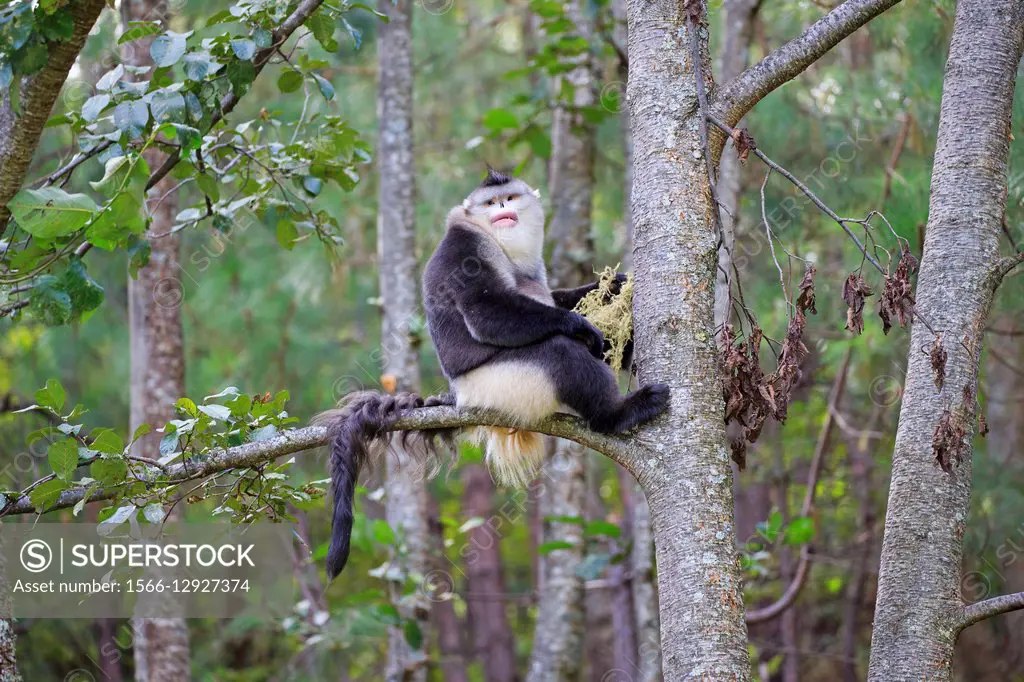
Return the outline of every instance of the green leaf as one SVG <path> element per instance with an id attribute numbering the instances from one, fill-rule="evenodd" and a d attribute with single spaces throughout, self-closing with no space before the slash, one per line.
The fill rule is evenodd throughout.
<path id="1" fill-rule="evenodd" d="M 314 73 L 312 75 L 323 97 L 328 100 L 332 100 L 335 96 L 335 89 L 328 79 Z"/>
<path id="2" fill-rule="evenodd" d="M 117 44 L 120 45 L 160 33 L 162 29 L 161 25 L 157 22 L 147 21 L 130 21 L 127 28 L 117 40 Z"/>
<path id="3" fill-rule="evenodd" d="M 175 452 L 177 448 L 179 439 L 179 435 L 176 429 L 167 432 L 160 441 L 159 450 L 161 456 L 165 456 Z"/>
<path id="4" fill-rule="evenodd" d="M 121 483 L 127 478 L 128 472 L 128 466 L 126 461 L 120 457 L 114 457 L 112 458 L 102 458 L 94 460 L 90 466 L 90 477 L 100 482 L 100 484 L 107 487 L 117 485 Z"/>
<path id="5" fill-rule="evenodd" d="M 283 93 L 288 93 L 296 91 L 301 88 L 304 81 L 303 73 L 293 70 L 286 70 L 279 76 L 277 83 L 279 90 Z"/>
<path id="6" fill-rule="evenodd" d="M 536 550 L 542 555 L 546 555 L 552 552 L 559 550 L 575 549 L 577 545 L 566 541 L 552 541 L 541 544 Z"/>
<path id="7" fill-rule="evenodd" d="M 83 119 L 87 122 L 91 122 L 95 121 L 106 106 L 110 103 L 111 99 L 109 94 L 102 93 L 91 97 L 83 104 L 81 112 Z"/>
<path id="8" fill-rule="evenodd" d="M 46 326 L 58 326 L 69 323 L 73 316 L 73 309 L 70 296 L 61 289 L 58 279 L 51 275 L 45 275 L 38 278 L 32 290 L 30 302 L 28 309 L 30 313 Z"/>
<path id="9" fill-rule="evenodd" d="M 484 126 L 494 131 L 499 131 L 505 129 L 513 129 L 518 128 L 519 124 L 518 120 L 514 114 L 504 109 L 491 109 L 483 115 L 482 122 Z"/>
<path id="10" fill-rule="evenodd" d="M 815 537 L 815 525 L 813 519 L 806 517 L 799 517 L 792 520 L 786 528 L 784 542 L 788 545 L 798 546 L 809 543 Z"/>
<path id="11" fill-rule="evenodd" d="M 373 609 L 372 613 L 376 620 L 386 625 L 397 626 L 401 623 L 401 618 L 396 607 L 390 604 L 377 604 Z"/>
<path id="12" fill-rule="evenodd" d="M 322 181 L 318 178 L 310 175 L 303 178 L 302 185 L 306 192 L 313 196 L 318 196 L 322 188 Z"/>
<path id="13" fill-rule="evenodd" d="M 132 139 L 141 137 L 149 120 L 149 109 L 145 103 L 140 100 L 123 101 L 115 107 L 113 116 L 115 125 L 120 131 L 127 133 Z"/>
<path id="14" fill-rule="evenodd" d="M 19 226 L 28 233 L 41 238 L 50 239 L 72 233 L 84 226 L 99 207 L 85 194 L 70 194 L 57 187 L 45 187 L 37 190 L 24 189 L 14 196 L 8 206 Z"/>
<path id="15" fill-rule="evenodd" d="M 44 388 L 37 390 L 35 394 L 35 400 L 38 405 L 52 409 L 54 412 L 59 414 L 63 408 L 66 398 L 66 392 L 60 382 L 55 379 L 48 379 Z"/>
<path id="16" fill-rule="evenodd" d="M 231 412 L 228 407 L 220 405 L 213 404 L 211 405 L 201 405 L 197 406 L 198 411 L 207 415 L 216 420 L 226 421 L 231 417 Z"/>
<path id="17" fill-rule="evenodd" d="M 89 275 L 80 257 L 72 257 L 69 262 L 61 278 L 62 282 L 62 289 L 69 295 L 72 306 L 73 317 L 79 317 L 83 314 L 98 308 L 103 302 L 105 295 L 103 287 Z"/>
<path id="18" fill-rule="evenodd" d="M 41 513 L 57 501 L 63 491 L 70 487 L 68 482 L 58 478 L 43 483 L 32 490 L 29 496 L 31 502 L 37 513 Z"/>
<path id="19" fill-rule="evenodd" d="M 386 521 L 382 519 L 376 519 L 371 522 L 371 534 L 373 538 L 377 543 L 388 546 L 394 545 L 397 541 L 397 537 L 394 531 Z"/>
<path id="20" fill-rule="evenodd" d="M 47 454 L 48 462 L 53 472 L 62 480 L 70 480 L 73 476 L 78 464 L 78 447 L 74 440 L 65 440 L 59 441 L 50 446 Z"/>
<path id="21" fill-rule="evenodd" d="M 246 38 L 237 38 L 230 41 L 230 45 L 232 50 L 238 59 L 246 61 L 251 61 L 255 55 L 256 49 L 256 45 L 253 40 Z"/>
<path id="22" fill-rule="evenodd" d="M 236 61 L 229 64 L 227 68 L 227 77 L 232 87 L 233 94 L 237 97 L 243 96 L 248 90 L 256 75 L 255 67 L 252 62 L 246 61 Z"/>
<path id="23" fill-rule="evenodd" d="M 276 235 L 278 244 L 287 250 L 294 248 L 296 240 L 299 238 L 299 232 L 295 225 L 291 220 L 286 219 L 282 219 L 278 221 L 276 228 Z"/>
<path id="24" fill-rule="evenodd" d="M 178 62 L 185 53 L 186 49 L 186 42 L 191 32 L 183 34 L 168 31 L 168 32 L 156 38 L 151 45 L 150 50 L 150 54 L 155 64 L 160 67 L 168 67 L 173 65 Z"/>
<path id="25" fill-rule="evenodd" d="M 166 517 L 166 513 L 160 503 L 155 503 L 155 502 L 146 506 L 143 510 L 143 516 L 148 522 L 155 525 L 162 523 Z"/>
<path id="26" fill-rule="evenodd" d="M 598 535 L 612 537 L 616 538 L 621 536 L 621 528 L 616 524 L 605 521 L 595 520 L 587 523 L 584 530 L 585 535 L 590 536 Z"/>
<path id="27" fill-rule="evenodd" d="M 197 187 L 208 197 L 214 202 L 219 201 L 220 197 L 219 185 L 215 178 L 202 172 L 196 176 Z"/>
<path id="28" fill-rule="evenodd" d="M 404 637 L 410 648 L 415 651 L 420 650 L 423 644 L 423 636 L 421 628 L 415 619 L 409 619 L 405 621 L 403 629 Z"/>
<path id="29" fill-rule="evenodd" d="M 152 93 L 150 101 L 150 106 L 155 123 L 161 123 L 169 121 L 184 122 L 186 105 L 184 98 L 180 93 L 166 89 L 162 89 Z"/>
<path id="30" fill-rule="evenodd" d="M 138 426 L 133 434 L 132 438 L 132 442 L 134 442 L 151 432 L 152 427 L 147 423 L 143 423 Z"/>
<path id="31" fill-rule="evenodd" d="M 147 240 L 139 239 L 129 246 L 128 252 L 130 256 L 129 267 L 129 274 L 132 279 L 137 279 L 139 270 L 148 263 L 151 252 L 151 243 Z"/>
<path id="32" fill-rule="evenodd" d="M 215 73 L 221 69 L 222 65 L 214 60 L 208 51 L 188 53 L 184 59 L 184 71 L 187 78 L 194 81 L 201 81 L 209 75 Z"/>
<path id="33" fill-rule="evenodd" d="M 93 449 L 104 454 L 121 455 L 125 447 L 123 441 L 117 433 L 111 429 L 96 429 L 91 433 L 93 440 L 89 446 Z"/>
<path id="34" fill-rule="evenodd" d="M 125 74 L 125 70 L 123 64 L 119 64 L 103 75 L 96 83 L 96 88 L 101 91 L 109 91 L 118 83 Z"/>
<path id="35" fill-rule="evenodd" d="M 107 536 L 119 525 L 128 520 L 135 512 L 137 508 L 137 506 L 130 504 L 118 508 L 101 521 L 98 525 L 97 532 L 102 536 Z"/>

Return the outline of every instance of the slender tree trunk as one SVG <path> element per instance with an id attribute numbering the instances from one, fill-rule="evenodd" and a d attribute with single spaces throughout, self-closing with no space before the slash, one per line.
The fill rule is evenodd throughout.
<path id="1" fill-rule="evenodd" d="M 180 235 L 170 234 L 176 212 L 176 196 L 172 193 L 161 202 L 160 197 L 171 191 L 176 182 L 169 176 L 154 186 L 147 198 L 147 208 L 151 216 L 150 234 L 168 235 L 151 240 L 150 262 L 139 271 L 137 279 L 128 281 L 131 370 L 131 432 L 145 422 L 157 429 L 175 417 L 174 402 L 185 393 L 183 339 L 180 307 L 183 295 L 179 256 Z M 174 617 L 178 604 L 173 600 L 165 600 L 168 617 L 133 620 L 136 681 L 141 682 L 174 682 L 190 679 L 189 627 L 183 617 Z M 163 19 L 169 12 L 163 0 L 126 0 L 121 6 L 121 19 L 124 26 L 130 21 L 147 21 Z M 122 49 L 122 62 L 145 67 L 152 64 L 149 48 L 152 38 L 126 44 Z M 159 459 L 159 434 L 154 431 L 137 442 L 133 449 L 135 455 L 148 459 Z M 165 156 L 152 149 L 146 156 L 150 168 L 158 168 Z"/>
<path id="2" fill-rule="evenodd" d="M 454 590 L 454 579 L 449 576 L 450 580 L 439 580 L 435 591 L 431 597 L 431 619 L 437 638 L 437 646 L 440 658 L 438 665 L 445 682 L 469 682 L 466 657 L 466 648 L 463 642 L 464 623 L 456 613 L 453 602 L 449 597 L 449 590 Z M 444 536 L 443 527 L 439 520 L 440 512 L 437 500 L 429 499 L 432 540 L 435 550 L 433 575 L 443 579 L 448 567 L 445 557 Z"/>
<path id="3" fill-rule="evenodd" d="M 595 682 L 606 682 L 609 671 L 618 669 L 615 656 L 617 633 L 614 627 L 613 599 L 615 586 L 613 571 L 616 567 L 608 566 L 608 579 L 585 586 L 585 610 L 586 614 L 584 644 L 584 657 L 586 664 L 585 678 Z M 602 466 L 596 459 L 597 454 L 588 454 L 586 461 L 586 519 L 591 520 L 605 520 L 607 513 L 600 494 Z M 590 551 L 611 552 L 610 542 L 606 540 L 597 544 L 595 538 L 589 542 Z"/>
<path id="4" fill-rule="evenodd" d="M 639 431 L 634 440 L 648 449 L 648 457 L 637 473 L 650 503 L 658 567 L 663 666 L 666 679 L 748 680 L 750 672 L 741 578 L 734 534 L 731 459 L 726 448 L 722 394 L 714 333 L 714 296 L 718 255 L 705 158 L 700 140 L 694 65 L 688 55 L 691 30 L 682 2 L 632 0 L 629 5 L 629 71 L 628 98 L 635 145 L 632 211 L 635 229 L 633 256 L 638 276 L 634 299 L 638 375 L 642 383 L 667 382 L 673 391 L 670 412 Z M 699 30 L 697 40 L 705 79 L 711 81 L 706 29 Z"/>
<path id="5" fill-rule="evenodd" d="M 16 643 L 17 638 L 12 619 L 0 619 L 0 682 L 22 682 L 17 666 Z M 3 545 L 2 528 L 0 528 L 0 613 L 10 614 L 12 608 L 9 585 L 7 578 L 6 564 L 8 553 Z"/>
<path id="6" fill-rule="evenodd" d="M 379 70 L 378 114 L 379 135 L 378 156 L 379 183 L 378 253 L 383 314 L 382 345 L 382 371 L 399 391 L 418 391 L 420 382 L 414 322 L 419 314 L 417 268 L 415 245 L 415 191 L 413 141 L 413 103 L 412 0 L 381 0 L 377 10 L 388 15 L 390 21 L 379 24 L 378 48 Z M 425 575 L 430 571 L 429 492 L 406 454 L 395 444 L 396 457 L 387 457 L 386 517 L 402 545 L 403 573 Z M 389 638 L 388 679 L 418 682 L 426 680 L 426 653 L 410 646 L 403 628 L 392 628 Z M 426 643 L 431 641 L 429 630 L 429 605 L 420 589 L 402 599 L 400 610 L 405 621 L 414 620 Z M 403 592 L 400 585 L 392 585 L 394 602 Z"/>
<path id="7" fill-rule="evenodd" d="M 957 7 L 943 93 L 932 180 L 929 216 L 917 292 L 917 309 L 934 328 L 942 331 L 947 356 L 945 388 L 937 391 L 928 357 L 919 351 L 932 345 L 933 336 L 919 320 L 913 325 L 906 382 L 897 434 L 883 543 L 869 673 L 871 681 L 950 680 L 954 645 L 962 625 L 961 579 L 962 539 L 969 510 L 971 486 L 971 451 L 968 437 L 973 434 L 978 365 L 984 330 L 996 287 L 1000 281 L 998 243 L 1007 192 L 1007 162 L 1015 78 L 1024 46 L 1024 3 L 1020 0 L 961 0 Z M 947 408 L 967 429 L 960 457 L 951 456 L 952 474 L 936 467 L 932 446 L 933 435 Z M 963 392 L 969 392 L 966 410 L 961 407 Z"/>
<path id="8" fill-rule="evenodd" d="M 857 682 L 862 679 L 857 670 L 859 628 L 868 572 L 875 554 L 875 537 L 874 528 L 876 520 L 872 497 L 872 473 L 873 463 L 872 438 L 865 433 L 854 442 L 848 442 L 849 473 L 857 503 L 857 534 L 854 546 L 856 557 L 852 574 L 848 582 L 841 632 L 844 650 L 843 676 L 845 682 Z M 865 427 L 868 432 L 877 429 L 884 411 L 883 405 L 876 405 Z"/>
<path id="9" fill-rule="evenodd" d="M 737 228 L 740 220 L 740 206 L 741 178 L 739 158 L 730 145 L 722 154 L 718 185 L 719 198 L 723 205 L 721 221 L 723 228 L 722 243 L 719 249 L 719 266 L 716 274 L 715 315 L 716 328 L 722 327 L 731 318 L 729 290 L 729 282 L 734 276 L 732 267 Z M 762 0 L 725 0 L 722 16 L 723 40 L 718 59 L 717 77 L 724 82 L 736 77 L 747 67 L 756 19 Z"/>
<path id="10" fill-rule="evenodd" d="M 560 541 L 572 543 L 573 547 L 547 553 L 541 560 L 543 576 L 528 682 L 557 682 L 576 679 L 580 676 L 584 612 L 584 586 L 576 571 L 582 562 L 583 540 L 580 525 L 545 521 L 552 516 L 584 518 L 586 449 L 574 442 L 558 440 L 543 472 L 545 489 L 539 507 L 545 542 Z M 554 113 L 550 170 L 551 219 L 550 238 L 554 245 L 550 274 L 552 287 L 568 287 L 580 285 L 590 272 L 590 235 L 594 174 L 594 129 L 578 114 L 564 106 L 559 106 Z M 590 54 L 581 56 L 579 65 L 565 76 L 574 86 L 573 107 L 593 106 L 596 100 Z M 568 3 L 568 11 L 575 21 L 578 30 L 586 37 L 588 26 L 578 1 Z"/>
<path id="11" fill-rule="evenodd" d="M 638 668 L 638 645 L 632 584 L 634 578 L 631 557 L 627 555 L 624 559 L 610 568 L 609 577 L 612 583 L 612 630 L 614 634 L 613 651 L 613 665 L 616 670 L 632 671 Z M 634 515 L 635 497 L 642 494 L 636 488 L 636 481 L 625 468 L 617 467 L 618 484 L 623 507 L 622 534 L 619 540 L 618 546 L 628 548 L 632 546 L 635 520 Z"/>
<path id="12" fill-rule="evenodd" d="M 483 664 L 485 682 L 516 682 L 515 638 L 508 621 L 506 605 L 503 599 L 506 589 L 500 550 L 500 540 L 504 533 L 499 523 L 504 523 L 496 512 L 494 500 L 495 487 L 487 468 L 482 464 L 473 463 L 464 467 L 462 476 L 463 484 L 463 508 L 466 515 L 489 520 L 469 532 L 464 566 L 467 576 L 467 604 L 477 659 Z"/>
<path id="13" fill-rule="evenodd" d="M 560 446 L 549 460 L 544 471 L 544 489 L 540 502 L 545 543 L 556 541 L 570 543 L 570 548 L 553 550 L 541 558 L 543 581 L 539 590 L 540 598 L 531 659 L 527 678 L 527 682 L 564 682 L 578 679 L 580 674 L 584 615 L 583 610 L 584 588 L 582 579 L 577 575 L 583 547 L 582 527 L 579 523 L 547 521 L 544 517 L 582 517 L 585 493 L 584 453 Z"/>

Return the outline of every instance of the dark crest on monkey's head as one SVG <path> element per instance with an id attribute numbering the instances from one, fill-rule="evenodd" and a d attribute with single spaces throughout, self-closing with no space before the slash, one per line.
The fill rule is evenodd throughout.
<path id="1" fill-rule="evenodd" d="M 488 174 L 479 187 L 491 187 L 503 185 L 511 182 L 512 177 L 489 166 L 488 167 Z"/>

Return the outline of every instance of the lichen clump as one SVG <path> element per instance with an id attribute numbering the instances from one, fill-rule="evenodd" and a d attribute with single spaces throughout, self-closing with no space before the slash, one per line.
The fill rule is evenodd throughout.
<path id="1" fill-rule="evenodd" d="M 608 267 L 600 273 L 598 286 L 581 299 L 574 310 L 584 316 L 598 329 L 602 332 L 610 347 L 605 353 L 605 359 L 614 371 L 619 372 L 622 368 L 626 347 L 632 338 L 633 330 L 632 300 L 633 296 L 633 273 L 628 273 L 623 277 L 619 276 L 615 269 Z"/>

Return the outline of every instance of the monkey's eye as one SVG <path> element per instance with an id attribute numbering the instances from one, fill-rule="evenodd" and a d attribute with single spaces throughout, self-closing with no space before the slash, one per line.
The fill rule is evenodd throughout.
<path id="1" fill-rule="evenodd" d="M 511 202 L 519 198 L 521 196 L 518 194 L 512 194 L 508 196 L 508 201 Z"/>
<path id="2" fill-rule="evenodd" d="M 495 202 L 493 201 L 495 200 L 491 199 L 486 201 L 486 205 L 489 206 L 493 206 Z"/>

